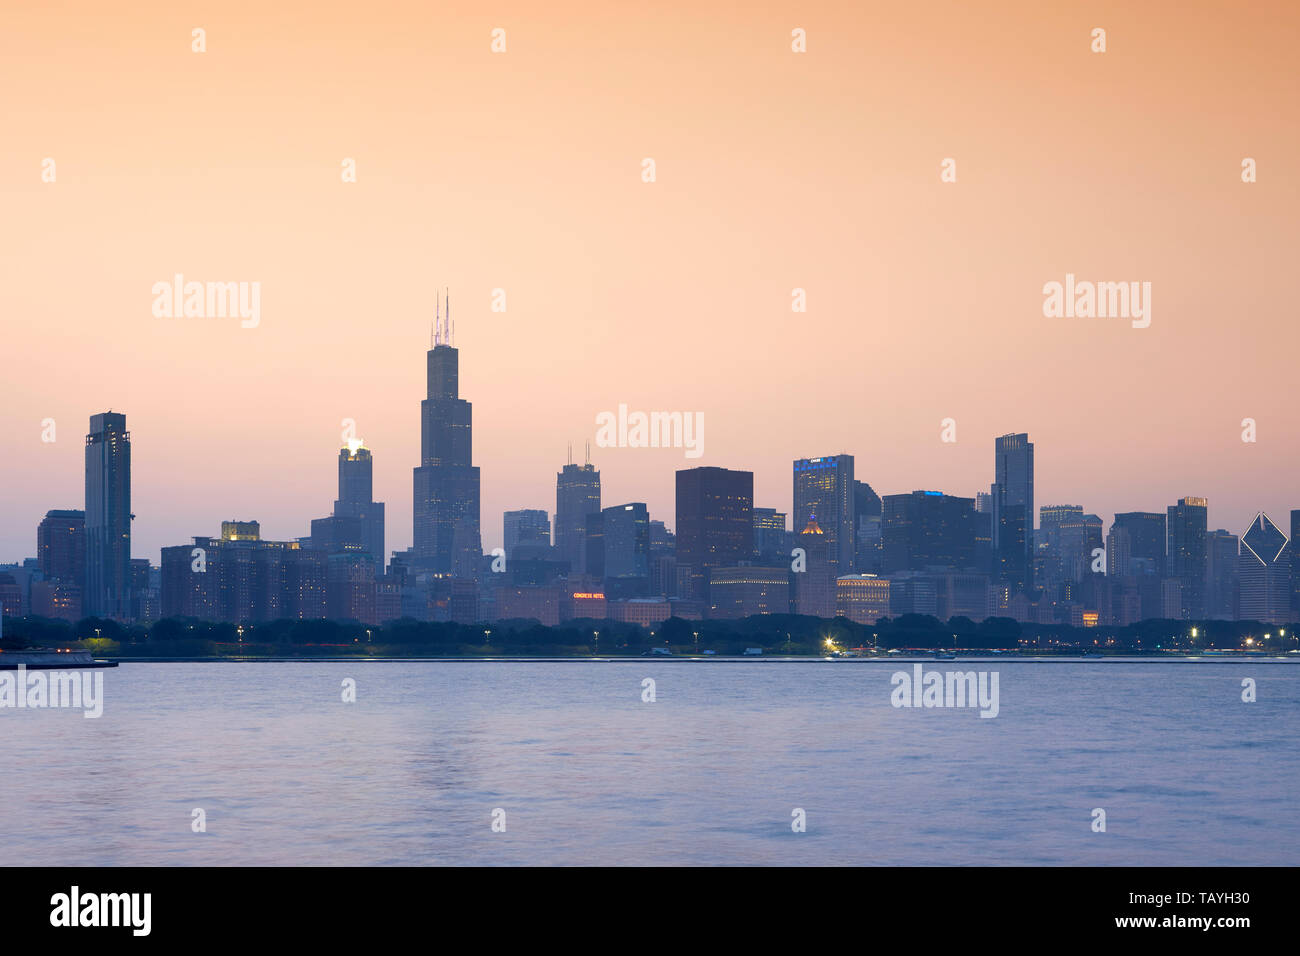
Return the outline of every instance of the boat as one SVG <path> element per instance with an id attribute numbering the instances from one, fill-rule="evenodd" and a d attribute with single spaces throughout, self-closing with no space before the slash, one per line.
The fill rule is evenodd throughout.
<path id="1" fill-rule="evenodd" d="M 1104 655 L 1099 652 L 1086 652 L 1081 656 L 1085 659 L 1102 659 Z"/>
<path id="2" fill-rule="evenodd" d="M 957 656 L 955 651 L 952 651 L 943 649 L 939 649 L 934 652 L 934 659 L 939 660 L 956 660 Z"/>

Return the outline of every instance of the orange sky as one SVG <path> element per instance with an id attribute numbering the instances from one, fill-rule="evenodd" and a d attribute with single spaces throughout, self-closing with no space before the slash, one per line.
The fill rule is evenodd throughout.
<path id="1" fill-rule="evenodd" d="M 408 546 L 424 362 L 436 285 L 450 285 L 464 396 L 474 403 L 475 463 L 481 466 L 484 547 L 499 545 L 504 508 L 554 508 L 554 478 L 568 443 L 594 439 L 596 413 L 618 408 L 704 412 L 705 455 L 688 461 L 679 450 L 593 449 L 608 504 L 641 499 L 673 525 L 673 470 L 706 463 L 754 470 L 757 504 L 790 508 L 792 458 L 848 451 L 877 492 L 988 490 L 995 434 L 1027 430 L 1036 445 L 1037 503 L 1077 503 L 1098 514 L 1163 508 L 1184 494 L 1209 497 L 1211 526 L 1240 531 L 1261 507 L 1282 524 L 1297 506 L 1296 319 L 1300 11 L 1291 3 L 708 4 L 132 3 L 133 12 L 80 0 L 0 14 L 0 332 L 5 357 L 0 422 L 0 561 L 34 555 L 36 524 L 47 509 L 83 506 L 83 438 L 92 412 L 125 411 L 133 437 L 134 553 L 157 562 L 159 547 L 218 532 L 221 519 L 260 519 L 266 537 L 296 538 L 333 503 L 341 419 L 352 418 L 376 457 L 376 496 L 388 504 L 388 550 Z M 1153 324 L 1042 317 L 1042 285 L 1070 272 L 1083 279 L 1152 282 Z M 180 272 L 192 280 L 261 282 L 261 323 L 153 317 L 151 286 Z M 807 289 L 808 313 L 790 312 L 791 288 Z M 1259 182 L 1240 182 L 1241 159 L 1257 159 Z M 491 28 L 506 28 L 507 53 L 490 53 Z M 792 28 L 807 30 L 808 53 L 790 52 Z M 1107 29 L 1107 53 L 1090 52 L 1092 28 Z M 957 444 L 938 440 L 945 417 L 957 419 Z M 357 183 L 339 181 L 343 158 L 357 159 Z M 939 182 L 944 157 L 957 160 L 958 182 Z M 1258 443 L 1239 440 L 1246 416 L 1258 420 Z M 641 158 L 656 159 L 658 182 L 641 182 Z M 191 53 L 192 28 L 207 30 L 207 53 Z M 489 311 L 496 287 L 507 290 L 507 312 Z M 56 160 L 57 182 L 41 182 L 43 158 Z M 44 418 L 56 419 L 57 441 L 40 441 Z"/>

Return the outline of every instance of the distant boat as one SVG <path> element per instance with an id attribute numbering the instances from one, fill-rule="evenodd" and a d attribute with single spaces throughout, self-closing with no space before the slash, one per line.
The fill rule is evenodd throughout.
<path id="1" fill-rule="evenodd" d="M 1086 652 L 1082 655 L 1084 659 L 1102 659 L 1104 655 L 1099 652 Z"/>
<path id="2" fill-rule="evenodd" d="M 943 649 L 939 649 L 934 652 L 934 659 L 939 660 L 956 660 L 957 656 L 955 651 L 952 651 Z"/>

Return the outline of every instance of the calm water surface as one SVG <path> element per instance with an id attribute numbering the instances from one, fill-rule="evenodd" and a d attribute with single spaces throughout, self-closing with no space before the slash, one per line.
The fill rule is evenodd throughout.
<path id="1" fill-rule="evenodd" d="M 1300 863 L 1300 754 L 1295 733 L 1300 715 L 1300 667 L 1287 663 L 962 661 L 928 661 L 926 669 L 999 671 L 1000 715 L 982 720 L 974 709 L 894 709 L 889 675 L 912 665 L 898 662 L 565 662 L 129 663 L 105 672 L 105 713 L 95 721 L 75 711 L 0 710 L 0 865 L 516 864 L 1064 864 L 1243 865 Z M 1256 679 L 1258 702 L 1241 702 L 1241 678 Z M 1107 810 L 1107 833 L 1090 831 L 1092 808 Z M 355 678 L 359 701 L 342 704 L 340 683 Z M 207 833 L 191 832 L 191 810 L 206 810 Z M 791 810 L 806 810 L 807 833 L 791 832 Z M 644 677 L 656 680 L 657 702 L 641 702 Z M 490 829 L 494 807 L 506 810 L 506 833 Z"/>

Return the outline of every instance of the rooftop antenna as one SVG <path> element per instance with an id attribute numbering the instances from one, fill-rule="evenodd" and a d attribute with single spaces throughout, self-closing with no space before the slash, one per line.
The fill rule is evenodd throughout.
<path id="1" fill-rule="evenodd" d="M 573 465 L 572 452 L 572 442 L 569 442 L 567 446 L 567 465 Z"/>
<path id="2" fill-rule="evenodd" d="M 449 344 L 454 346 L 454 325 L 450 320 L 449 291 L 446 294 L 446 309 L 445 307 L 446 318 L 449 325 Z"/>
<path id="3" fill-rule="evenodd" d="M 585 457 L 586 461 L 585 462 L 588 466 L 590 463 L 590 441 L 587 441 L 585 448 L 586 448 Z"/>

